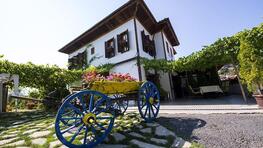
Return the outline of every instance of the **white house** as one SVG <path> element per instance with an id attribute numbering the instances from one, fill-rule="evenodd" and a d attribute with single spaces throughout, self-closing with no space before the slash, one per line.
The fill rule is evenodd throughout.
<path id="1" fill-rule="evenodd" d="M 80 68 L 85 67 L 85 65 L 90 64 L 96 66 L 104 64 L 111 63 L 116 66 L 110 72 L 125 73 L 130 73 L 131 75 L 139 80 L 152 80 L 157 78 L 153 76 L 159 75 L 158 78 L 162 88 L 169 93 L 168 99 L 172 99 L 174 97 L 174 93 L 172 83 L 172 78 L 171 74 L 166 73 L 148 72 L 144 70 L 143 65 L 139 62 L 140 57 L 145 57 L 151 59 L 160 59 L 173 60 L 176 53 L 175 46 L 179 46 L 179 42 L 172 26 L 168 18 L 166 18 L 160 21 L 157 21 L 143 0 L 129 0 L 128 2 L 119 8 L 72 41 L 59 50 L 61 52 L 69 55 L 69 69 Z"/>

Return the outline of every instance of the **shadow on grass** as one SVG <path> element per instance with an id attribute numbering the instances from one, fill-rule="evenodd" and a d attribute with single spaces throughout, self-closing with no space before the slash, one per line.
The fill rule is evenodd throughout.
<path id="1" fill-rule="evenodd" d="M 176 133 L 176 135 L 184 139 L 184 140 L 191 141 L 195 141 L 199 139 L 198 137 L 194 136 L 193 135 L 193 131 L 196 129 L 204 127 L 206 125 L 206 121 L 205 121 L 201 119 L 196 118 L 178 117 L 159 117 L 157 120 L 158 123 L 164 126 L 165 126 Z"/>
<path id="2" fill-rule="evenodd" d="M 0 132 L 1 132 L 7 128 L 14 126 L 23 126 L 23 124 L 27 124 L 32 123 L 35 121 L 41 120 L 49 118 L 54 118 L 56 113 L 55 112 L 37 111 L 28 111 L 26 112 L 12 112 L 0 113 L 0 120 L 1 118 L 0 125 Z"/>

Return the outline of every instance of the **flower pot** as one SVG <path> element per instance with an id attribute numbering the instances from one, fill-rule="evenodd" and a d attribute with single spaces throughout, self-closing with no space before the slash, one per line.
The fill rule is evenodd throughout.
<path id="1" fill-rule="evenodd" d="M 254 96 L 259 107 L 260 108 L 262 108 L 263 110 L 263 95 L 252 95 Z"/>

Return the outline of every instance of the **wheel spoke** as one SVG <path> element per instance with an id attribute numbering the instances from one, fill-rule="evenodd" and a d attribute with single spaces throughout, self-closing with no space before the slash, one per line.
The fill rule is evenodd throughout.
<path id="1" fill-rule="evenodd" d="M 69 103 L 68 106 L 73 109 L 73 110 L 79 114 L 83 115 L 83 113 L 77 108 L 73 105 Z"/>
<path id="2" fill-rule="evenodd" d="M 61 118 L 61 120 L 74 120 L 83 119 L 80 117 L 64 117 L 66 118 Z"/>
<path id="3" fill-rule="evenodd" d="M 88 127 L 86 125 L 85 130 L 84 139 L 83 144 L 86 144 L 87 136 L 88 131 Z"/>
<path id="4" fill-rule="evenodd" d="M 146 116 L 148 109 L 148 104 L 147 106 L 143 117 L 147 117 Z"/>
<path id="5" fill-rule="evenodd" d="M 153 106 L 154 106 L 157 111 L 158 109 L 155 105 L 154 103 Z"/>
<path id="6" fill-rule="evenodd" d="M 84 96 L 80 97 L 82 98 L 78 97 L 78 98 L 80 101 L 82 105 L 82 108 L 84 112 L 88 112 L 86 110 L 86 106 L 84 98 Z"/>
<path id="7" fill-rule="evenodd" d="M 80 132 L 84 126 L 83 124 L 72 137 L 70 141 L 71 144 L 75 139 L 77 136 L 77 134 L 78 136 Z"/>
<path id="8" fill-rule="evenodd" d="M 144 105 L 142 105 L 141 109 L 143 109 L 147 104 L 145 101 Z"/>
<path id="9" fill-rule="evenodd" d="M 152 111 L 153 116 L 155 116 L 154 110 L 152 106 L 150 106 L 150 110 Z"/>
<path id="10" fill-rule="evenodd" d="M 107 131 L 106 130 L 101 124 L 100 124 L 96 122 L 95 124 L 103 130 Z"/>
<path id="11" fill-rule="evenodd" d="M 74 128 L 78 127 L 80 124 L 80 123 L 73 125 L 69 127 L 63 131 L 61 131 L 61 134 L 63 134 Z"/>
<path id="12" fill-rule="evenodd" d="M 96 130 L 91 124 L 91 130 L 95 137 L 95 139 L 98 137 L 96 131 Z"/>
<path id="13" fill-rule="evenodd" d="M 104 116 L 99 116 L 101 117 L 96 117 L 96 119 L 102 120 L 106 119 L 110 119 L 110 120 L 114 117 Z"/>
<path id="14" fill-rule="evenodd" d="M 93 103 L 94 99 L 93 101 L 94 97 L 94 94 L 91 94 L 90 99 L 89 108 L 89 112 L 92 112 L 93 108 L 93 105 L 94 101 Z"/>

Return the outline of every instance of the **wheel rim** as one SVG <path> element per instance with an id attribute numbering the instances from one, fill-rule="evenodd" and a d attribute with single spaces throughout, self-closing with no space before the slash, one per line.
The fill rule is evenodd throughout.
<path id="1" fill-rule="evenodd" d="M 138 97 L 139 95 L 138 102 L 138 109 L 142 118 L 147 122 L 152 122 L 157 116 L 159 111 L 160 103 L 160 95 L 158 90 L 156 86 L 151 82 L 147 81 L 148 82 L 143 83 L 140 89 L 139 88 Z"/>
<path id="2" fill-rule="evenodd" d="M 110 106 L 111 103 L 109 98 L 105 95 L 99 92 L 86 90 L 87 91 L 82 91 L 72 95 L 67 98 L 60 108 L 57 114 L 55 125 L 56 134 L 59 140 L 65 145 L 69 147 L 92 147 L 100 143 L 105 139 L 112 129 L 114 122 L 114 112 Z"/>
<path id="3" fill-rule="evenodd" d="M 126 111 L 128 107 L 129 100 L 118 100 L 119 98 L 124 97 L 124 95 L 118 94 L 114 94 L 113 97 L 114 100 L 115 98 L 115 103 L 113 104 L 113 108 L 118 110 L 120 114 L 124 114 Z"/>

